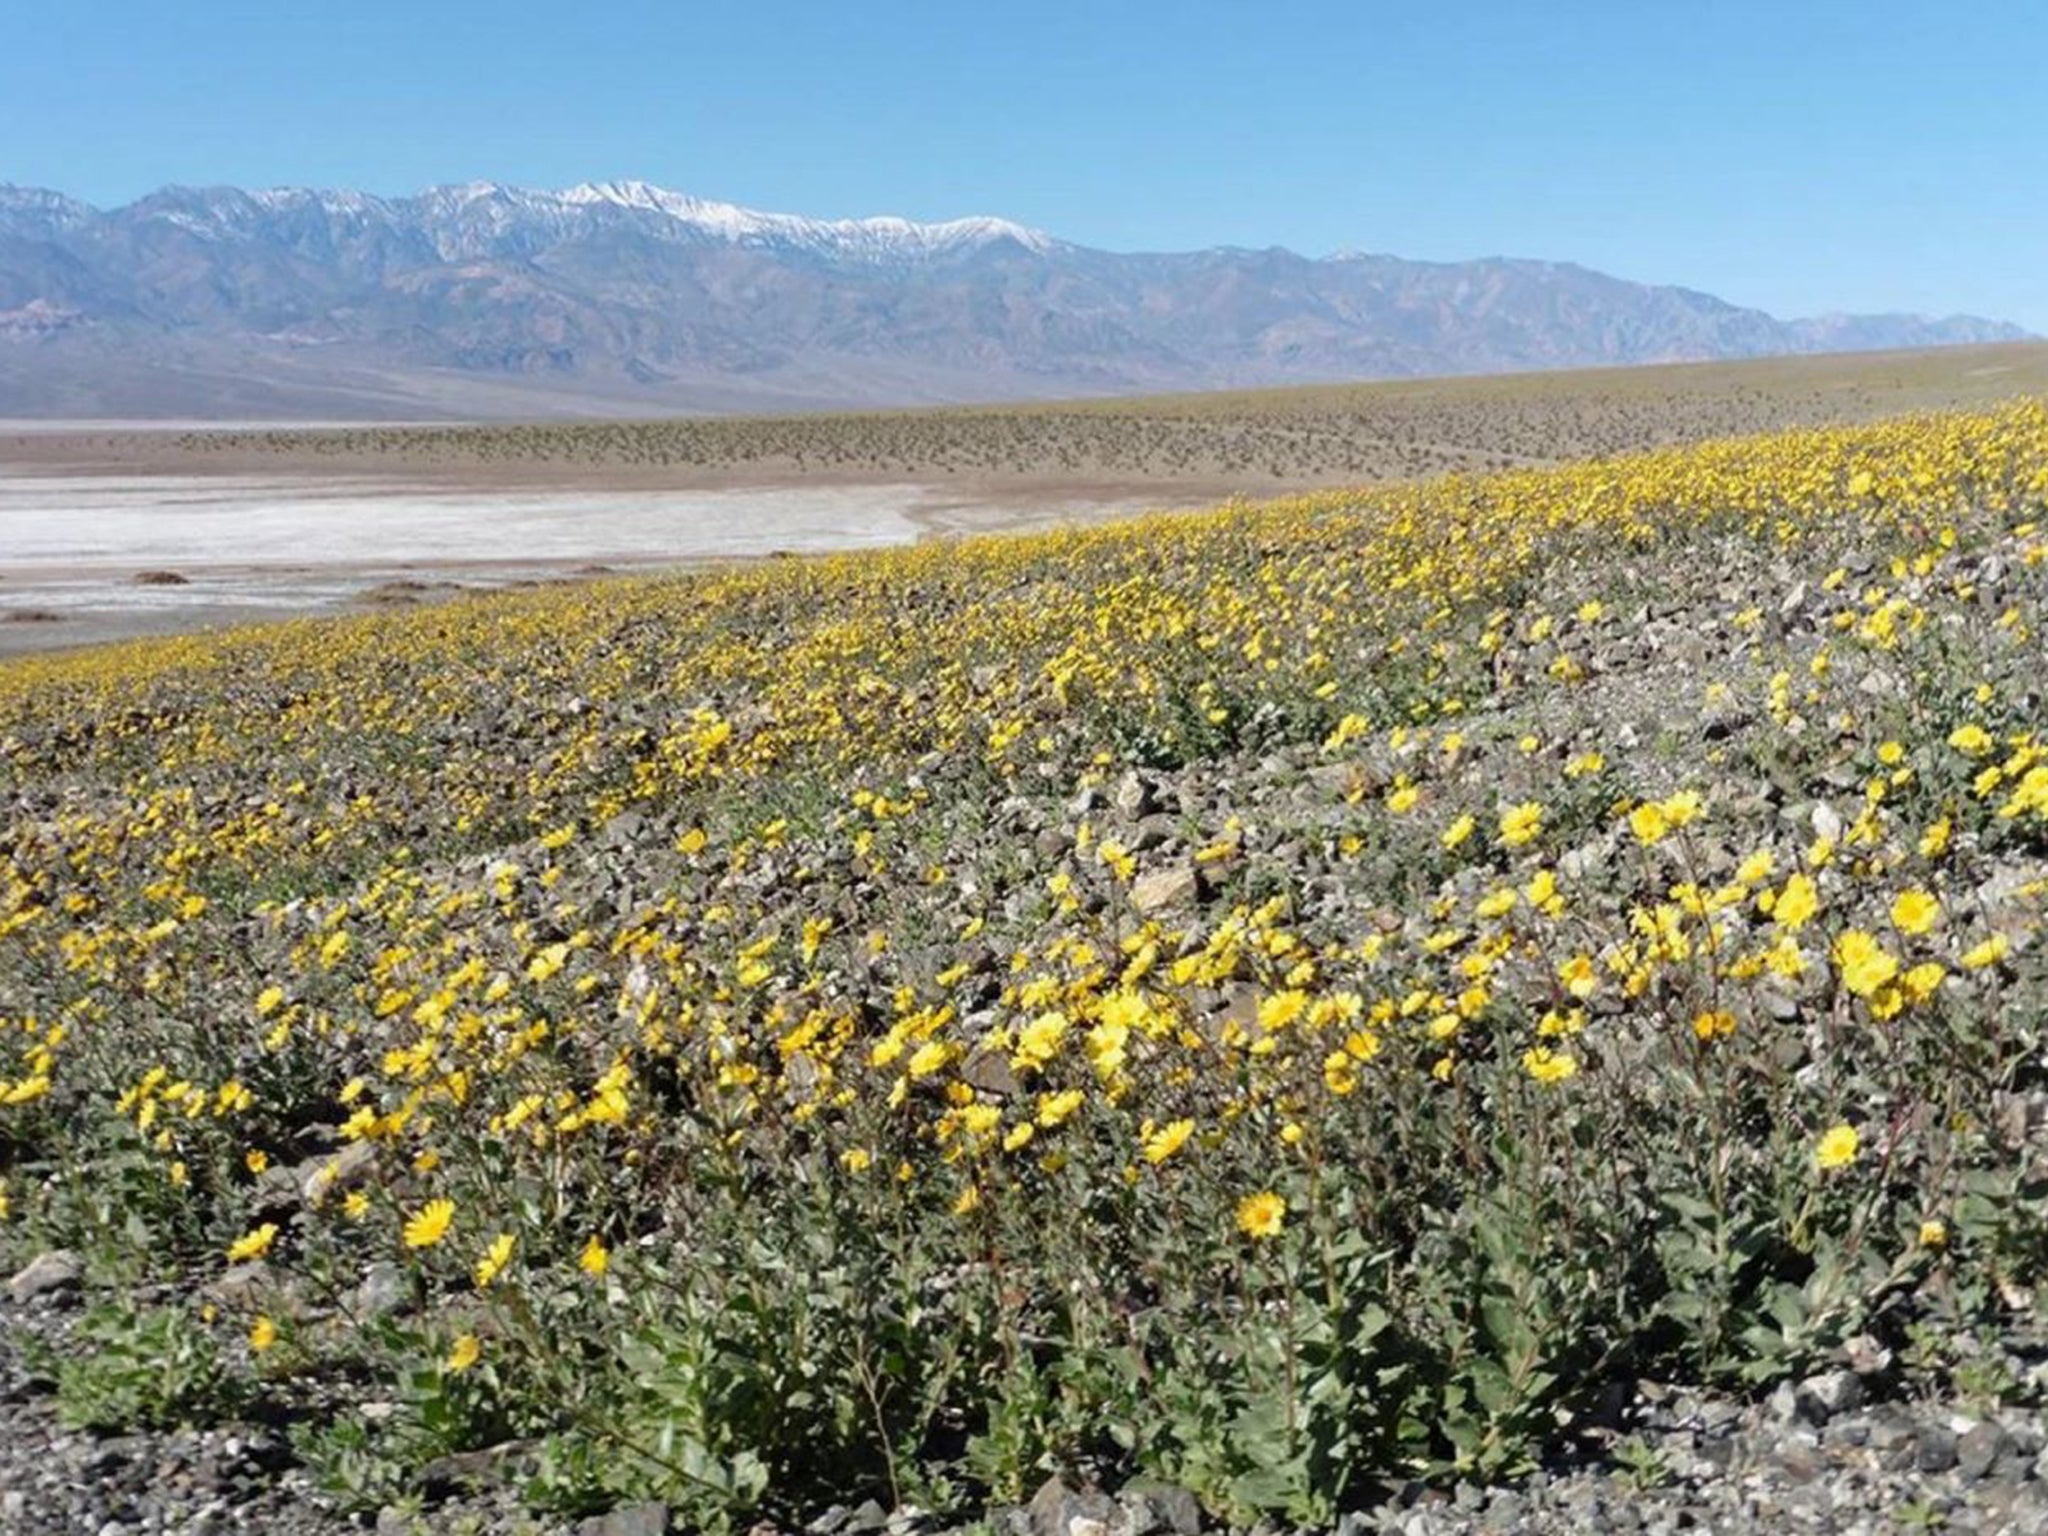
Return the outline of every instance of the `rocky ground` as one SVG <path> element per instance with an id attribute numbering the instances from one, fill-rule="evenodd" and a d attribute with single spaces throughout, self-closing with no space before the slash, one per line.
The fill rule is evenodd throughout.
<path id="1" fill-rule="evenodd" d="M 269 728 L 303 705 L 305 688 L 156 683 L 133 718 L 196 721 L 188 748 L 197 822 L 125 809 L 125 757 L 117 742 L 87 750 L 72 721 L 49 706 L 21 712 L 11 749 L 26 763 L 19 803 L 34 820 L 16 855 L 48 878 L 20 885 L 20 909 L 79 896 L 75 870 L 120 857 L 95 877 L 110 895 L 183 865 L 203 836 L 242 846 L 244 807 L 274 800 L 307 848 L 407 839 L 375 889 L 388 894 L 325 905 L 296 891 L 357 891 L 368 876 L 348 860 L 299 870 L 291 913 L 274 933 L 248 923 L 247 893 L 231 886 L 206 901 L 169 886 L 148 898 L 184 915 L 145 925 L 159 906 L 101 935 L 128 937 L 143 996 L 174 977 L 184 989 L 159 1028 L 29 1036 L 19 1083 L 29 1102 L 70 1109 L 79 1140 L 37 1146 L 0 1268 L 0 1533 L 373 1530 L 638 1536 L 695 1527 L 713 1516 L 679 1502 L 711 1484 L 680 1470 L 668 1482 L 604 1478 L 637 1436 L 660 1446 L 677 1426 L 676 1399 L 647 1392 L 648 1356 L 617 1349 L 629 1328 L 669 1329 L 681 1309 L 665 1287 L 697 1251 L 704 1264 L 693 1331 L 656 1336 L 675 1359 L 711 1341 L 726 1375 L 684 1397 L 712 1417 L 743 1401 L 830 1403 L 849 1396 L 865 1354 L 824 1354 L 798 1382 L 788 1320 L 827 1311 L 847 1339 L 873 1337 L 871 1319 L 845 1298 L 903 1272 L 900 1258 L 856 1250 L 823 1301 L 814 1294 L 821 1265 L 779 1261 L 771 1274 L 704 1233 L 750 1237 L 807 1208 L 783 1179 L 796 1158 L 763 1164 L 775 1198 L 663 1206 L 700 1143 L 694 1119 L 650 1114 L 638 1164 L 608 1152 L 562 1180 L 592 1214 L 547 1223 L 504 1205 L 504 1171 L 416 1128 L 385 1149 L 335 1123 L 363 1091 L 353 1073 L 397 1079 L 438 992 L 410 1011 L 394 983 L 439 988 L 446 968 L 426 955 L 475 955 L 558 1017 L 603 988 L 648 1003 L 656 961 L 681 996 L 718 1002 L 774 979 L 754 933 L 787 934 L 843 996 L 875 1004 L 926 976 L 959 1011 L 959 1087 L 996 1114 L 1022 1100 L 1032 1073 L 1013 1037 L 991 1046 L 1006 1012 L 1077 997 L 1103 1017 L 1097 983 L 1068 976 L 1073 947 L 1157 935 L 1142 964 L 1189 961 L 1171 1000 L 1216 1037 L 1280 1034 L 1267 1005 L 1353 982 L 1388 1002 L 1389 1079 L 1431 1094 L 1427 1084 L 1480 1078 L 1495 1105 L 1549 1104 L 1591 1156 L 1522 1164 L 1534 1202 L 1588 1166 L 1615 1176 L 1582 1182 L 1561 1223 L 1534 1203 L 1512 1264 L 1452 1227 L 1508 1183 L 1502 1171 L 1410 1131 L 1411 1166 L 1465 1169 L 1418 1203 L 1428 1219 L 1389 1224 L 1389 1250 L 1420 1270 L 1485 1278 L 1496 1306 L 1483 1315 L 1520 1366 L 1548 1358 L 1566 1383 L 1458 1440 L 1458 1371 L 1472 1356 L 1419 1300 L 1404 1332 L 1427 1353 L 1367 1352 L 1378 1375 L 1356 1378 L 1361 1424 L 1383 1413 L 1390 1382 L 1420 1384 L 1374 1476 L 1422 1454 L 1541 1459 L 1511 1476 L 1347 1483 L 1341 1532 L 2048 1530 L 2048 1330 L 2037 1319 L 2039 1233 L 2048 1217 L 2038 899 L 2048 891 L 2048 844 L 2014 828 L 2048 773 L 2031 733 L 2042 703 L 2035 671 L 2047 557 L 2018 532 L 2008 542 L 1903 556 L 1863 547 L 1855 530 L 1760 555 L 1749 533 L 1704 534 L 1635 557 L 1565 562 L 1521 607 L 1464 631 L 1461 673 L 1412 675 L 1408 639 L 1340 628 L 1356 605 L 1348 588 L 1319 597 L 1307 634 L 1383 676 L 1382 694 L 1318 712 L 1327 695 L 1303 659 L 1290 691 L 1279 659 L 1263 652 L 1274 606 L 1288 601 L 1279 536 L 1246 527 L 1247 548 L 1182 557 L 1193 571 L 1239 568 L 1247 628 L 1158 686 L 1184 692 L 1196 710 L 1132 729 L 1106 706 L 1080 725 L 1042 709 L 1041 671 L 1003 650 L 1024 618 L 958 648 L 973 663 L 956 682 L 1023 746 L 992 786 L 977 755 L 889 759 L 880 793 L 870 733 L 903 713 L 940 707 L 939 670 L 904 667 L 901 688 L 869 675 L 870 656 L 902 644 L 907 623 L 951 636 L 995 601 L 1074 606 L 1063 633 L 1104 608 L 1055 567 L 1023 583 L 1000 561 L 975 578 L 987 602 L 959 603 L 953 570 L 928 571 L 911 585 L 849 583 L 806 643 L 845 713 L 823 736 L 862 771 L 749 781 L 744 775 L 629 804 L 609 791 L 692 614 L 580 609 L 613 640 L 593 649 L 640 666 L 648 682 L 567 666 L 550 637 L 584 624 L 556 617 L 528 649 L 475 648 L 497 658 L 488 686 L 447 688 L 447 717 L 421 712 L 378 756 L 359 756 L 352 722 L 404 713 L 450 653 L 438 637 L 396 680 L 368 666 L 340 672 L 347 726 L 287 740 L 333 776 L 332 798 L 299 803 L 297 772 Z M 1184 1536 L 1221 1528 L 1188 1488 L 1044 1479 L 1055 1458 L 1069 1466 L 1097 1446 L 1171 1443 L 1155 1417 L 1123 1436 L 1021 1442 L 970 1485 L 1036 1493 L 977 1513 L 956 1493 L 942 1517 L 867 1497 L 898 1463 L 876 1457 L 845 1471 L 821 1446 L 832 1413 L 743 1426 L 745 1454 L 775 1458 L 765 1496 L 733 1497 L 747 1536 Z M 1279 1230 L 1246 1221 L 1283 1180 L 1265 1152 L 1206 1147 L 1190 1196 L 1212 1203 L 1198 1220 L 1172 1208 L 1147 1272 L 1189 1277 L 1178 1296 L 1056 1266 L 1098 1243 L 1148 1229 L 1111 1215 L 1064 1243 L 1044 1235 L 1087 1206 L 1047 1196 L 1015 1218 L 1007 1251 L 1031 1254 L 1047 1297 L 1099 1296 L 1142 1315 L 1151 1358 L 1198 1379 L 1178 1344 L 1257 1364 L 1282 1332 L 1260 1303 L 1201 1305 L 1202 1287 L 1223 1284 L 1238 1260 L 1188 1259 L 1189 1234 L 1223 1233 L 1233 1256 Z M 1744 1324 L 1733 1350 L 1650 1338 L 1643 1317 L 1685 1318 L 1711 1270 L 1692 1228 L 1702 1105 L 1676 1071 L 1634 1096 L 1669 1041 L 1751 1055 L 1754 1074 L 1774 1085 L 1752 1146 L 1723 1138 L 1734 1199 L 1774 1234 L 1787 1223 L 1778 1191 L 1823 1212 L 1827 1265 L 1777 1253 L 1733 1286 Z M 1731 951 L 1772 942 L 1776 924 L 1796 962 L 1784 973 L 1758 947 L 1737 991 L 1682 967 L 1675 943 L 1662 980 L 1641 962 L 1651 1007 L 1604 982 L 1575 1026 L 1579 1082 L 1615 1087 L 1615 1098 L 1526 1099 L 1554 1061 L 1521 1027 L 1557 993 L 1566 950 L 1636 956 L 1644 904 L 1669 898 L 1669 927 L 1681 934 L 1679 899 L 1724 912 Z M 754 679 L 741 660 L 789 653 L 787 593 L 744 592 L 753 627 L 712 648 L 741 681 L 705 712 L 669 724 L 674 762 L 796 719 L 821 686 L 797 669 Z M 1471 1021 L 1447 1004 L 1464 981 L 1438 937 L 1460 913 L 1542 961 L 1500 966 L 1501 993 L 1517 1005 L 1440 1078 L 1422 1064 Z M 489 846 L 434 846 L 460 790 L 489 805 L 508 763 L 572 765 L 594 752 L 613 775 L 535 802 L 524 831 Z M 917 1218 L 931 1221 L 931 1280 L 911 1294 L 901 1336 L 937 1337 L 944 1327 L 973 1337 L 978 1262 L 946 1224 L 981 1208 L 943 1186 Z M 294 1036 L 270 1020 L 306 1006 L 386 1021 L 236 1122 L 219 1107 Z M 578 1056 L 573 1076 L 521 1076 L 532 1067 L 508 1049 L 502 1061 L 477 1051 L 461 1079 L 468 1121 L 502 1138 L 486 1111 L 510 1117 L 525 1084 L 574 1082 L 562 1137 L 581 1136 L 608 1092 Z M 1643 1306 L 1617 1313 L 1608 1282 L 1558 1301 L 1538 1282 L 1580 1256 L 1666 1252 Z M 1238 1456 L 1274 1395 L 1273 1374 L 1247 1368 L 1198 1428 L 1205 1450 Z M 1934 970 L 1940 1008 L 1836 1049 L 1843 1019 L 1890 1024 L 1869 1001 L 1893 971 Z M 1350 1099 L 1363 1133 L 1338 1145 L 1329 1166 L 1355 1168 L 1402 1127 L 1408 1098 Z M 993 1349 L 946 1378 L 949 1434 L 999 1401 Z M 1133 1146 L 1155 1167 L 1151 1119 L 1116 1129 L 1099 1185 L 1149 1189 Z M 1226 1121 L 1179 1056 L 1162 1059 L 1147 1081 L 1163 1114 L 1185 1108 Z M 464 1394 L 498 1368 L 526 1394 L 501 1415 L 458 1419 Z M 851 1124 L 813 1160 L 824 1176 L 865 1171 L 874 1157 Z M 528 1336 L 492 1327 L 513 1286 L 555 1308 Z M 1331 1272 L 1329 1311 L 1393 1293 L 1371 1270 Z M 220 1381 L 194 1391 L 165 1383 L 181 1349 L 212 1350 Z M 82 953 L 51 941 L 0 968 L 0 1001 L 13 980 Z M 105 1084 L 133 1085 L 115 1115 L 146 1144 L 80 1112 Z M 1859 984 L 1830 935 L 1856 936 L 1891 969 Z M 1916 1048 L 1990 1024 L 2003 1032 L 1979 1058 Z M 667 1056 L 633 1081 L 640 1103 L 668 1105 L 677 1086 Z M 1608 1372 L 1694 1373 L 1761 1383 L 1748 1394 Z M 1362 1090 L 1333 1084 L 1322 1046 L 1304 1052 L 1298 1080 L 1339 1098 Z M 868 1103 L 894 1103 L 876 1056 L 847 1056 Z M 1106 648 L 1093 659 L 1112 688 L 1151 652 Z M 1445 708 L 1420 730 L 1398 722 L 1424 681 Z M 726 1270 L 768 1291 L 742 1331 Z M 1204 1490 L 1210 1509 L 1321 1509 Z M 121 1213 L 122 1188 L 140 1189 L 125 1222 L 66 1205 L 70 1190 Z M 222 1208 L 186 1211 L 212 1155 Z M 865 601 L 869 651 L 848 644 L 843 610 Z M 1509 840 L 1510 817 L 1540 811 L 1535 851 Z M 1244 914 L 1283 897 L 1296 936 Z M 1273 964 L 1206 960 L 1252 937 Z M 810 1232 L 791 1221 L 777 1254 L 811 1255 Z M 605 1394 L 579 1392 L 595 1358 L 617 1373 Z M 905 1210 L 865 1192 L 881 1180 L 815 1186 Z M 110 806 L 103 824 L 58 814 L 68 805 Z M 1891 1107 L 1926 1107 L 1917 1142 Z M 128 1276 L 183 1277 L 183 1289 L 140 1289 Z M 250 842 L 252 871 L 273 879 L 275 856 Z M 1346 956 L 1361 932 L 1393 958 Z M 1192 1487 L 1202 1465 L 1154 1459 Z M 779 1092 L 808 1094 L 793 1057 Z M 588 1354 L 554 1320 L 590 1329 Z M 1231 718 L 1243 725 L 1213 739 L 1200 727 Z M 1099 1390 L 1082 1378 L 1074 1400 L 1093 1407 Z M 1314 954 L 1327 978 L 1281 957 Z"/>
<path id="2" fill-rule="evenodd" d="M 1908 1529 L 1995 1534 L 2048 1529 L 2048 1415 L 1918 1395 L 1902 1384 L 1889 1350 L 1853 1346 L 1842 1365 L 1750 1401 L 1648 1382 L 1613 1397 L 1609 1419 L 1527 1478 L 1500 1484 L 1389 1488 L 1338 1523 L 1339 1536 L 1451 1536 L 1456 1533 L 1894 1532 Z M 480 1536 L 658 1536 L 678 1527 L 664 1506 L 638 1503 L 579 1520 L 539 1517 L 520 1509 L 517 1448 L 449 1459 L 423 1470 L 411 1492 L 378 1511 L 347 1511 L 327 1500 L 293 1452 L 289 1424 L 257 1422 L 106 1436 L 64 1426 L 48 1369 L 87 1303 L 73 1266 L 47 1257 L 17 1274 L 0 1306 L 0 1530 L 11 1536 L 146 1536 L 259 1531 L 294 1536 L 372 1529 L 380 1533 L 467 1532 Z M 1193 1536 L 1211 1526 L 1190 1494 L 1146 1481 L 1110 1492 L 1050 1479 L 1028 1504 L 996 1509 L 966 1527 L 998 1536 Z M 871 1501 L 828 1509 L 801 1525 L 807 1536 L 936 1536 L 950 1525 L 911 1508 L 890 1511 Z M 2021 1383 L 2048 1384 L 2048 1358 L 2019 1351 L 1986 1366 Z"/>

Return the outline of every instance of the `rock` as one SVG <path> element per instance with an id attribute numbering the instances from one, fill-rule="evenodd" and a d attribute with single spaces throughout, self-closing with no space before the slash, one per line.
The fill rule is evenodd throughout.
<path id="1" fill-rule="evenodd" d="M 1128 843 L 1130 850 L 1135 853 L 1148 853 L 1172 844 L 1179 836 L 1179 825 L 1173 817 L 1160 813 L 1146 815 L 1141 819 Z"/>
<path id="2" fill-rule="evenodd" d="M 1135 820 L 1147 815 L 1157 808 L 1157 795 L 1152 784 L 1135 769 L 1125 773 L 1113 793 L 1112 801 L 1116 809 L 1125 817 Z"/>
<path id="3" fill-rule="evenodd" d="M 879 1532 L 888 1527 L 889 1513 L 876 1501 L 870 1498 L 854 1509 L 846 1518 L 841 1527 L 844 1536 L 862 1536 L 866 1533 Z"/>
<path id="4" fill-rule="evenodd" d="M 396 1264 L 387 1260 L 377 1260 L 367 1266 L 362 1282 L 351 1295 L 349 1309 L 358 1320 L 368 1320 L 389 1315 L 404 1306 L 408 1298 L 408 1290 L 404 1275 Z"/>
<path id="5" fill-rule="evenodd" d="M 587 1517 L 576 1526 L 577 1536 L 666 1536 L 672 1526 L 668 1505 L 659 1502 L 646 1501 L 620 1506 L 602 1515 Z"/>
<path id="6" fill-rule="evenodd" d="M 1875 1452 L 1886 1453 L 1910 1446 L 1915 1439 L 1916 1431 L 1909 1414 L 1898 1405 L 1881 1405 L 1869 1415 L 1865 1444 Z"/>
<path id="7" fill-rule="evenodd" d="M 1962 1434 L 1957 1443 L 1956 1466 L 1965 1480 L 1976 1481 L 1986 1476 L 2012 1449 L 2012 1444 L 2004 1429 L 1995 1422 L 1986 1421 L 1978 1423 Z"/>
<path id="8" fill-rule="evenodd" d="M 1839 1370 L 1819 1374 L 1802 1381 L 1796 1389 L 1795 1400 L 1798 1416 L 1815 1425 L 1824 1425 L 1833 1417 L 1858 1407 L 1863 1400 L 1863 1384 L 1853 1371 Z"/>
<path id="9" fill-rule="evenodd" d="M 208 1299 L 224 1307 L 243 1308 L 254 1306 L 259 1295 L 268 1286 L 269 1268 L 264 1262 L 257 1260 L 232 1265 L 204 1287 L 202 1294 Z"/>
<path id="10" fill-rule="evenodd" d="M 449 1454 L 434 1458 L 421 1467 L 417 1475 L 417 1483 L 424 1497 L 431 1502 L 440 1502 L 458 1494 L 475 1492 L 491 1486 L 497 1470 L 497 1458 L 490 1450 L 479 1450 Z"/>
<path id="11" fill-rule="evenodd" d="M 1782 1445 L 1776 1453 L 1775 1460 L 1780 1474 L 1796 1484 L 1811 1483 L 1823 1475 L 1827 1466 L 1826 1460 L 1815 1448 L 1795 1441 Z"/>
<path id="12" fill-rule="evenodd" d="M 627 810 L 616 815 L 606 822 L 600 832 L 600 839 L 607 848 L 627 848 L 640 841 L 645 836 L 646 822 L 646 813 L 636 810 Z"/>
<path id="13" fill-rule="evenodd" d="M 1606 839 L 1597 839 L 1567 851 L 1559 860 L 1558 871 L 1566 880 L 1575 882 L 1582 881 L 1597 873 L 1605 866 L 1611 851 L 1610 845 Z"/>
<path id="14" fill-rule="evenodd" d="M 1056 1475 L 1045 1482 L 1033 1497 L 1029 1507 L 1032 1536 L 1106 1536 L 1110 1523 L 1120 1514 L 1116 1502 L 1099 1490 L 1076 1490 Z"/>
<path id="15" fill-rule="evenodd" d="M 82 1286 L 84 1275 L 83 1260 L 74 1252 L 64 1248 L 40 1253 L 10 1279 L 10 1295 L 16 1303 L 23 1303 L 37 1296 L 71 1292 Z"/>
<path id="16" fill-rule="evenodd" d="M 1307 782 L 1321 795 L 1326 797 L 1346 794 L 1365 777 L 1359 766 L 1346 762 L 1317 765 L 1309 769 L 1306 775 Z"/>
<path id="17" fill-rule="evenodd" d="M 1174 1536 L 1199 1536 L 1202 1526 L 1202 1509 L 1192 1493 L 1173 1484 L 1149 1479 L 1137 1479 L 1125 1485 L 1119 1492 L 1116 1500 L 1128 1524 L 1129 1536 L 1153 1536 L 1157 1533 L 1170 1533 Z"/>
<path id="18" fill-rule="evenodd" d="M 317 1206 L 327 1199 L 346 1194 L 366 1181 L 375 1166 L 376 1149 L 366 1140 L 346 1144 L 335 1153 L 306 1160 L 291 1169 L 301 1199 L 309 1206 Z"/>
<path id="19" fill-rule="evenodd" d="M 1958 1440 L 1954 1431 L 1942 1424 L 1929 1424 L 1922 1427 L 1916 1439 L 1914 1465 L 1919 1471 L 1930 1474 L 1946 1472 L 1956 1465 L 1958 1452 Z"/>
<path id="20" fill-rule="evenodd" d="M 1130 898 L 1133 905 L 1139 912 L 1147 915 L 1192 904 L 1199 894 L 1199 876 L 1191 865 L 1177 864 L 1148 872 L 1138 877 L 1131 887 Z"/>
<path id="21" fill-rule="evenodd" d="M 1893 1358 L 1893 1352 L 1869 1334 L 1858 1334 L 1844 1341 L 1843 1354 L 1847 1367 L 1862 1379 L 1880 1376 L 1890 1368 Z"/>
<path id="22" fill-rule="evenodd" d="M 1008 1057 L 1000 1052 L 976 1050 L 966 1058 L 961 1069 L 962 1080 L 982 1091 L 1002 1096 L 1014 1096 L 1022 1091 L 1022 1085 L 1016 1076 Z"/>
<path id="23" fill-rule="evenodd" d="M 1767 1402 L 1768 1414 L 1772 1422 L 1782 1425 L 1790 1425 L 1799 1415 L 1798 1393 L 1794 1384 L 1788 1381 L 1781 1381 L 1773 1390 Z"/>

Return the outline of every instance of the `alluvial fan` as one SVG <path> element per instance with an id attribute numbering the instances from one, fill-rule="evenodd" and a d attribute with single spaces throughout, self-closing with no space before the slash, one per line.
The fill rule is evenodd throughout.
<path id="1" fill-rule="evenodd" d="M 2031 1477 L 2048 1344 L 2029 1320 L 2048 1267 L 2048 1085 L 2041 1074 L 2048 793 L 2040 628 L 2048 595 L 2048 408 L 2027 403 L 1064 531 L 620 582 L 16 662 L 0 670 L 0 1242 L 15 1268 L 66 1248 L 72 1272 L 17 1306 L 93 1303 L 37 1368 L 71 1425 L 113 1429 L 294 1418 L 289 1456 L 344 1507 L 501 1482 L 558 1519 L 619 1506 L 712 1526 L 873 1511 L 1003 1509 L 1045 1536 L 1216 1521 L 1330 1523 L 1402 1492 L 1403 1519 L 1492 1518 L 1468 1493 L 1556 1458 L 1606 1457 L 1597 1493 L 1695 1480 L 1812 1430 L 1800 1485 L 1827 1471 L 1828 1423 L 1876 1436 L 1900 1397 L 1931 1392 L 1969 1412 L 1977 1478 L 1916 1420 L 1863 1484 L 1891 1502 L 1934 1477 L 1945 1520 Z M 1511 1496 L 1540 1511 L 1551 1473 Z"/>

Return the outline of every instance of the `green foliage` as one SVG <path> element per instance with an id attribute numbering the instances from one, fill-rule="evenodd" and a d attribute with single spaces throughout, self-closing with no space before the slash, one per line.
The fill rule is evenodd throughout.
<path id="1" fill-rule="evenodd" d="M 135 1309 L 105 1304 L 86 1314 L 72 1343 L 53 1360 L 59 1411 L 65 1423 L 75 1428 L 101 1429 L 203 1427 L 233 1416 L 248 1401 L 248 1381 L 232 1371 L 214 1335 L 179 1306 L 163 1306 Z"/>

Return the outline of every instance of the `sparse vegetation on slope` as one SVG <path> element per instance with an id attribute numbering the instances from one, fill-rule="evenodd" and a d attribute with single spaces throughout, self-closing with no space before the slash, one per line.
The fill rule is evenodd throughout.
<path id="1" fill-rule="evenodd" d="M 167 1337 L 206 1368 L 140 1383 L 77 1366 L 77 1416 L 202 1415 L 215 1397 L 372 1391 L 389 1409 L 300 1438 L 333 1487 L 371 1504 L 444 1452 L 513 1444 L 536 1502 L 574 1509 L 652 1495 L 711 1523 L 868 1492 L 948 1509 L 1017 1497 L 1053 1466 L 1167 1477 L 1231 1518 L 1325 1519 L 1385 1477 L 1521 1467 L 1615 1379 L 1648 1373 L 1744 1388 L 1802 1371 L 1862 1333 L 1894 1343 L 1928 1376 L 1981 1369 L 2048 1273 L 2040 935 L 2048 836 L 2039 628 L 2048 591 L 2048 409 L 2028 404 L 1062 532 L 456 603 L 429 611 L 39 659 L 0 669 L 0 1145 L 8 1245 L 77 1248 L 98 1276 L 199 1281 L 176 1315 L 104 1323 L 114 1361 Z"/>
<path id="2" fill-rule="evenodd" d="M 318 464 L 734 471 L 801 476 L 1012 477 L 1145 482 L 1216 481 L 1247 486 L 1301 485 L 1519 467 L 1795 426 L 1862 422 L 1911 410 L 1999 401 L 2048 380 L 2048 346 L 2028 345 L 1413 381 L 942 410 L 485 426 L 216 430 L 181 437 L 195 461 L 250 456 Z"/>

